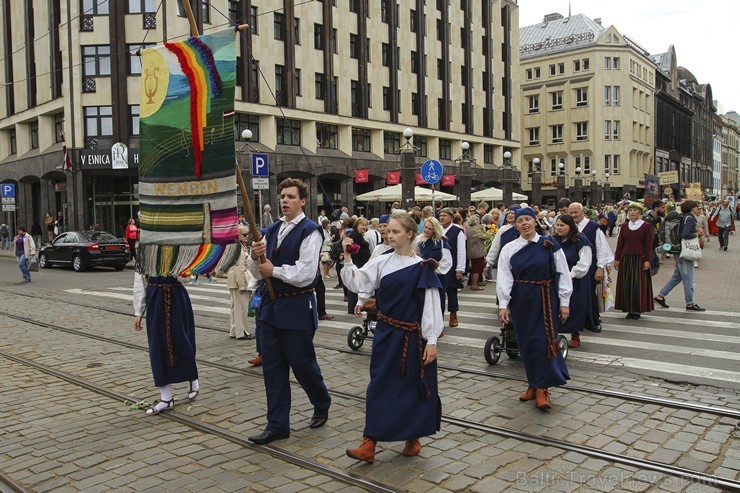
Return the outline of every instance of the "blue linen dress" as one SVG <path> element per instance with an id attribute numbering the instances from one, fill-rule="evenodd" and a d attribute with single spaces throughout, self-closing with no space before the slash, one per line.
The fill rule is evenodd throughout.
<path id="1" fill-rule="evenodd" d="M 592 304 L 591 297 L 593 293 L 589 276 L 591 270 L 589 267 L 589 273 L 580 279 L 572 278 L 573 290 L 570 300 L 569 312 L 569 316 L 565 323 L 560 325 L 559 333 L 571 333 L 582 332 L 584 327 L 593 325 L 591 308 Z M 564 252 L 569 269 L 572 269 L 579 261 L 580 250 L 585 246 L 594 248 L 583 234 L 577 234 L 576 241 L 566 240 L 560 244 Z"/>

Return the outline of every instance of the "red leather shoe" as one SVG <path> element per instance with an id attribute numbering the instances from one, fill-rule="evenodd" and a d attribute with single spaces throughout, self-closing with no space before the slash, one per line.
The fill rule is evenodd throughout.
<path id="1" fill-rule="evenodd" d="M 519 400 L 523 402 L 524 402 L 536 399 L 536 389 L 532 387 L 528 387 L 527 391 L 519 396 Z"/>
<path id="2" fill-rule="evenodd" d="M 449 326 L 452 327 L 457 327 L 458 325 L 458 323 L 457 312 L 450 312 Z"/>
<path id="3" fill-rule="evenodd" d="M 579 333 L 578 332 L 574 332 L 571 337 L 571 339 L 568 343 L 568 347 L 571 348 L 577 348 L 581 346 L 580 337 Z"/>
<path id="4" fill-rule="evenodd" d="M 548 410 L 552 408 L 551 401 L 550 403 L 549 393 L 548 389 L 536 389 L 536 407 L 541 410 Z"/>
<path id="5" fill-rule="evenodd" d="M 258 356 L 252 359 L 248 360 L 248 363 L 254 366 L 261 366 L 262 364 L 262 359 L 261 355 L 258 355 Z"/>
<path id="6" fill-rule="evenodd" d="M 415 456 L 419 454 L 421 449 L 420 439 L 413 439 L 411 440 L 406 440 L 404 448 L 401 455 L 412 457 L 410 456 Z"/>
<path id="7" fill-rule="evenodd" d="M 346 455 L 352 458 L 357 460 L 364 461 L 371 464 L 374 463 L 376 441 L 366 437 L 363 437 L 363 442 L 358 448 L 354 449 L 346 449 Z"/>

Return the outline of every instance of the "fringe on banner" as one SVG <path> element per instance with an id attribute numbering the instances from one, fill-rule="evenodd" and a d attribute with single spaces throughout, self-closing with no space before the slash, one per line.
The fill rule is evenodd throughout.
<path id="1" fill-rule="evenodd" d="M 226 246 L 216 245 L 179 246 L 150 244 L 144 245 L 139 245 L 136 269 L 138 273 L 150 276 L 170 276 L 177 277 L 195 275 L 204 275 L 214 270 L 218 273 L 225 273 L 238 259 L 241 247 L 237 242 Z"/>

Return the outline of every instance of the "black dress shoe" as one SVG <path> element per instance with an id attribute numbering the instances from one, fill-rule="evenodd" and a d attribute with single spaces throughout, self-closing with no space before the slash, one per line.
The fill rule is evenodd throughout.
<path id="1" fill-rule="evenodd" d="M 269 430 L 266 430 L 258 435 L 248 437 L 249 441 L 256 444 L 267 444 L 273 441 L 281 439 L 285 439 L 289 437 L 289 434 L 280 434 L 273 432 Z"/>
<path id="2" fill-rule="evenodd" d="M 602 328 L 601 323 L 596 323 L 598 324 L 595 324 L 592 330 L 596 333 L 600 333 L 602 332 Z"/>
<path id="3" fill-rule="evenodd" d="M 323 426 L 327 422 L 328 418 L 328 410 L 323 412 L 315 411 L 311 419 L 309 426 L 311 428 L 318 428 Z"/>

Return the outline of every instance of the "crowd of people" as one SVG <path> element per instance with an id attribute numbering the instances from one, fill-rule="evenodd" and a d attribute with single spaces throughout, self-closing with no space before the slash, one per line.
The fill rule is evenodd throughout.
<path id="1" fill-rule="evenodd" d="M 569 348 L 580 348 L 583 330 L 600 332 L 603 303 L 613 291 L 615 308 L 634 321 L 657 305 L 668 308 L 666 296 L 682 282 L 687 311 L 703 311 L 694 298 L 695 250 L 709 242 L 715 225 L 721 251 L 726 251 L 737 214 L 726 201 L 702 207 L 697 201 L 652 201 L 647 210 L 641 203 L 628 200 L 594 209 L 562 198 L 552 210 L 524 204 L 499 204 L 491 210 L 485 201 L 467 208 L 417 207 L 402 211 L 399 202 L 377 218 L 356 217 L 345 207 L 328 215 L 322 209 L 315 223 L 304 212 L 309 190 L 302 180 L 288 178 L 279 184 L 281 216 L 266 226 L 261 241 L 254 241 L 246 224 L 239 226 L 242 255 L 228 273 L 231 306 L 230 337 L 253 339 L 247 325 L 253 320 L 258 354 L 250 363 L 262 366 L 267 403 L 267 423 L 262 432 L 249 437 L 249 441 L 263 445 L 290 436 L 291 392 L 288 374 L 292 371 L 314 408 L 308 427 L 317 428 L 327 424 L 331 402 L 312 342 L 320 321 L 333 318 L 326 311 L 324 281 L 337 277 L 336 289 L 343 289 L 348 313 L 365 317 L 371 310 L 376 318 L 362 443 L 345 451 L 348 457 L 373 464 L 378 441 L 404 441 L 403 456 L 420 454 L 421 438 L 433 435 L 441 425 L 441 406 L 437 384 L 437 344 L 446 329 L 460 326 L 458 292 L 463 289 L 480 290 L 495 277 L 499 322 L 512 325 L 528 380 L 527 389 L 517 398 L 545 411 L 552 408 L 550 389 L 564 384 L 571 377 L 557 341 L 559 333 L 570 333 Z M 137 274 L 134 288 L 135 330 L 142 330 L 141 318 L 146 314 L 152 371 L 162 399 L 147 412 L 153 414 L 173 408 L 172 384 L 188 381 L 190 400 L 199 393 L 192 311 L 182 281 L 172 278 L 145 278 Z M 673 277 L 654 295 L 652 278 L 671 258 L 676 263 Z M 617 235 L 616 251 L 612 251 L 606 237 Z M 178 305 L 163 306 L 166 299 L 178 299 Z"/>

